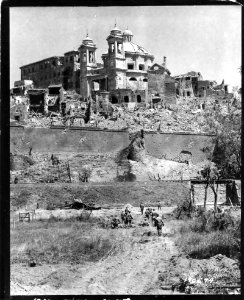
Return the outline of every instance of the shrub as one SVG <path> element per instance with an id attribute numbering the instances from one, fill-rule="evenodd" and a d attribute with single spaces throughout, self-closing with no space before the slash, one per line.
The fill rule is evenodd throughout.
<path id="1" fill-rule="evenodd" d="M 215 255 L 220 254 L 225 255 L 232 258 L 238 258 L 240 254 L 240 242 L 235 238 L 231 232 L 213 231 L 215 232 L 208 233 L 190 232 L 179 239 L 177 243 L 182 249 L 186 254 L 193 258 L 198 258 L 202 259 L 205 258 L 209 258 Z"/>
<path id="2" fill-rule="evenodd" d="M 32 194 L 32 193 L 26 190 L 21 190 L 19 194 L 11 196 L 11 206 L 16 207 L 22 207 L 26 205 L 27 205 L 28 201 L 31 198 Z"/>

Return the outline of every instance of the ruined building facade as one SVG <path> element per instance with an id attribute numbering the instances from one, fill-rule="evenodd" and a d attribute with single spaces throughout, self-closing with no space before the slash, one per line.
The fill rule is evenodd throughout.
<path id="1" fill-rule="evenodd" d="M 65 89 L 74 89 L 79 92 L 79 85 L 80 63 L 79 53 L 77 50 L 73 50 L 66 53 L 62 56 L 56 56 L 52 57 L 33 63 L 20 67 L 21 71 L 21 80 L 32 80 L 35 88 L 46 88 L 50 85 L 57 84 L 62 84 Z"/>
<path id="2" fill-rule="evenodd" d="M 175 82 L 176 80 L 175 86 L 177 95 L 185 97 L 204 97 L 209 96 L 214 94 L 219 95 L 223 95 L 227 93 L 228 93 L 228 87 L 225 83 L 224 85 L 224 79 L 220 85 L 217 85 L 217 82 L 212 80 L 203 80 L 203 78 L 200 72 L 191 71 L 187 73 L 186 74 L 174 76 Z"/>
<path id="3" fill-rule="evenodd" d="M 175 102 L 175 80 L 170 76 L 170 72 L 166 67 L 166 56 L 162 65 L 154 64 L 154 56 L 145 49 L 133 42 L 133 33 L 129 30 L 122 31 L 115 25 L 108 36 L 107 41 L 108 48 L 107 53 L 102 55 L 103 64 L 97 62 L 96 53 L 97 47 L 91 38 L 87 35 L 77 51 L 75 50 L 65 53 L 63 57 L 52 57 L 27 65 L 21 67 L 21 80 L 33 80 L 35 88 L 46 88 L 52 84 L 62 84 L 65 90 L 72 89 L 80 93 L 83 99 L 101 97 L 115 104 L 132 102 L 141 103 L 146 103 L 159 96 L 161 100 Z"/>

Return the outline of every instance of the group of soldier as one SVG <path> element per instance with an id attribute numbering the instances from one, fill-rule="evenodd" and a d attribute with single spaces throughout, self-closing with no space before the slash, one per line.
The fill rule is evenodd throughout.
<path id="1" fill-rule="evenodd" d="M 145 215 L 145 218 L 147 221 L 151 221 L 152 225 L 156 227 L 157 228 L 158 236 L 161 236 L 162 234 L 162 228 L 164 225 L 164 221 L 163 223 L 162 217 L 159 216 L 159 213 L 156 212 L 155 209 L 149 208 L 146 209 L 145 212 L 145 214 L 144 211 L 145 206 L 142 204 L 140 204 L 141 213 L 143 216 L 143 212 Z M 161 206 L 162 205 L 158 204 L 158 210 L 161 210 Z"/>
<path id="2" fill-rule="evenodd" d="M 162 236 L 162 228 L 164 225 L 164 221 L 163 223 L 162 217 L 159 216 L 159 212 L 158 214 L 155 210 L 156 209 L 148 208 L 144 211 L 145 206 L 141 203 L 140 206 L 141 214 L 145 216 L 145 220 L 149 222 L 150 220 L 152 224 L 152 225 L 156 227 L 157 228 L 158 236 Z M 133 218 L 131 214 L 131 212 L 127 206 L 121 213 L 121 221 L 118 216 L 114 216 L 111 221 L 111 228 L 114 229 L 119 227 L 122 222 L 122 226 L 129 227 L 131 227 Z M 159 203 L 158 208 L 158 210 L 161 210 L 161 206 Z"/>
<path id="3" fill-rule="evenodd" d="M 119 224 L 125 225 L 125 227 L 130 227 L 132 226 L 132 222 L 133 216 L 132 218 L 131 212 L 127 206 L 124 211 L 121 212 L 121 221 L 118 216 L 113 217 L 112 221 L 111 222 L 111 227 L 112 229 L 120 227 L 119 226 Z"/>

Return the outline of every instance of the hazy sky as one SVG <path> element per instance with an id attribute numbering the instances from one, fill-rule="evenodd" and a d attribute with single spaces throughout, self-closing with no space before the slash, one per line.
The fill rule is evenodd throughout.
<path id="1" fill-rule="evenodd" d="M 42 8 L 34 7 L 10 8 L 10 84 L 12 88 L 15 80 L 20 80 L 20 72 L 19 67 L 51 56 L 61 56 L 66 52 L 78 48 L 85 37 L 88 29 L 89 35 L 97 46 L 97 61 L 101 63 L 101 55 L 107 52 L 107 43 L 106 39 L 114 25 L 116 17 L 118 26 L 122 31 L 128 27 L 134 34 L 133 42 L 145 48 L 155 56 L 155 62 L 163 63 L 163 56 L 167 56 L 167 64 L 172 76 L 193 70 L 201 72 L 204 79 L 216 80 L 220 82 L 223 78 L 227 84 L 240 86 L 241 76 L 237 69 L 241 66 L 241 6 L 194 6 L 172 7 L 162 6 L 144 7 L 46 7 Z"/>

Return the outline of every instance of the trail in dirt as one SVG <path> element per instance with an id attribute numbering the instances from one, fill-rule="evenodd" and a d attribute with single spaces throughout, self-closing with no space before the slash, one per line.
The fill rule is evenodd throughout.
<path id="1" fill-rule="evenodd" d="M 168 237 L 159 237 L 155 235 L 142 239 L 143 243 L 140 243 L 138 237 L 133 239 L 133 234 L 133 233 L 142 234 L 145 228 L 122 229 L 120 233 L 123 237 L 122 241 L 124 249 L 124 251 L 120 251 L 116 254 L 112 255 L 101 261 L 78 272 L 75 282 L 71 286 L 71 290 L 60 289 L 59 292 L 63 293 L 84 294 L 146 294 L 158 280 L 159 271 L 164 271 L 169 263 L 170 258 L 177 253 L 172 240 Z M 170 228 L 164 227 L 164 233 L 169 232 Z M 150 229 L 155 233 L 156 229 L 150 226 Z M 132 236 L 132 238 L 128 237 L 128 231 L 130 231 L 129 235 Z M 128 244 L 127 239 L 130 240 Z"/>

